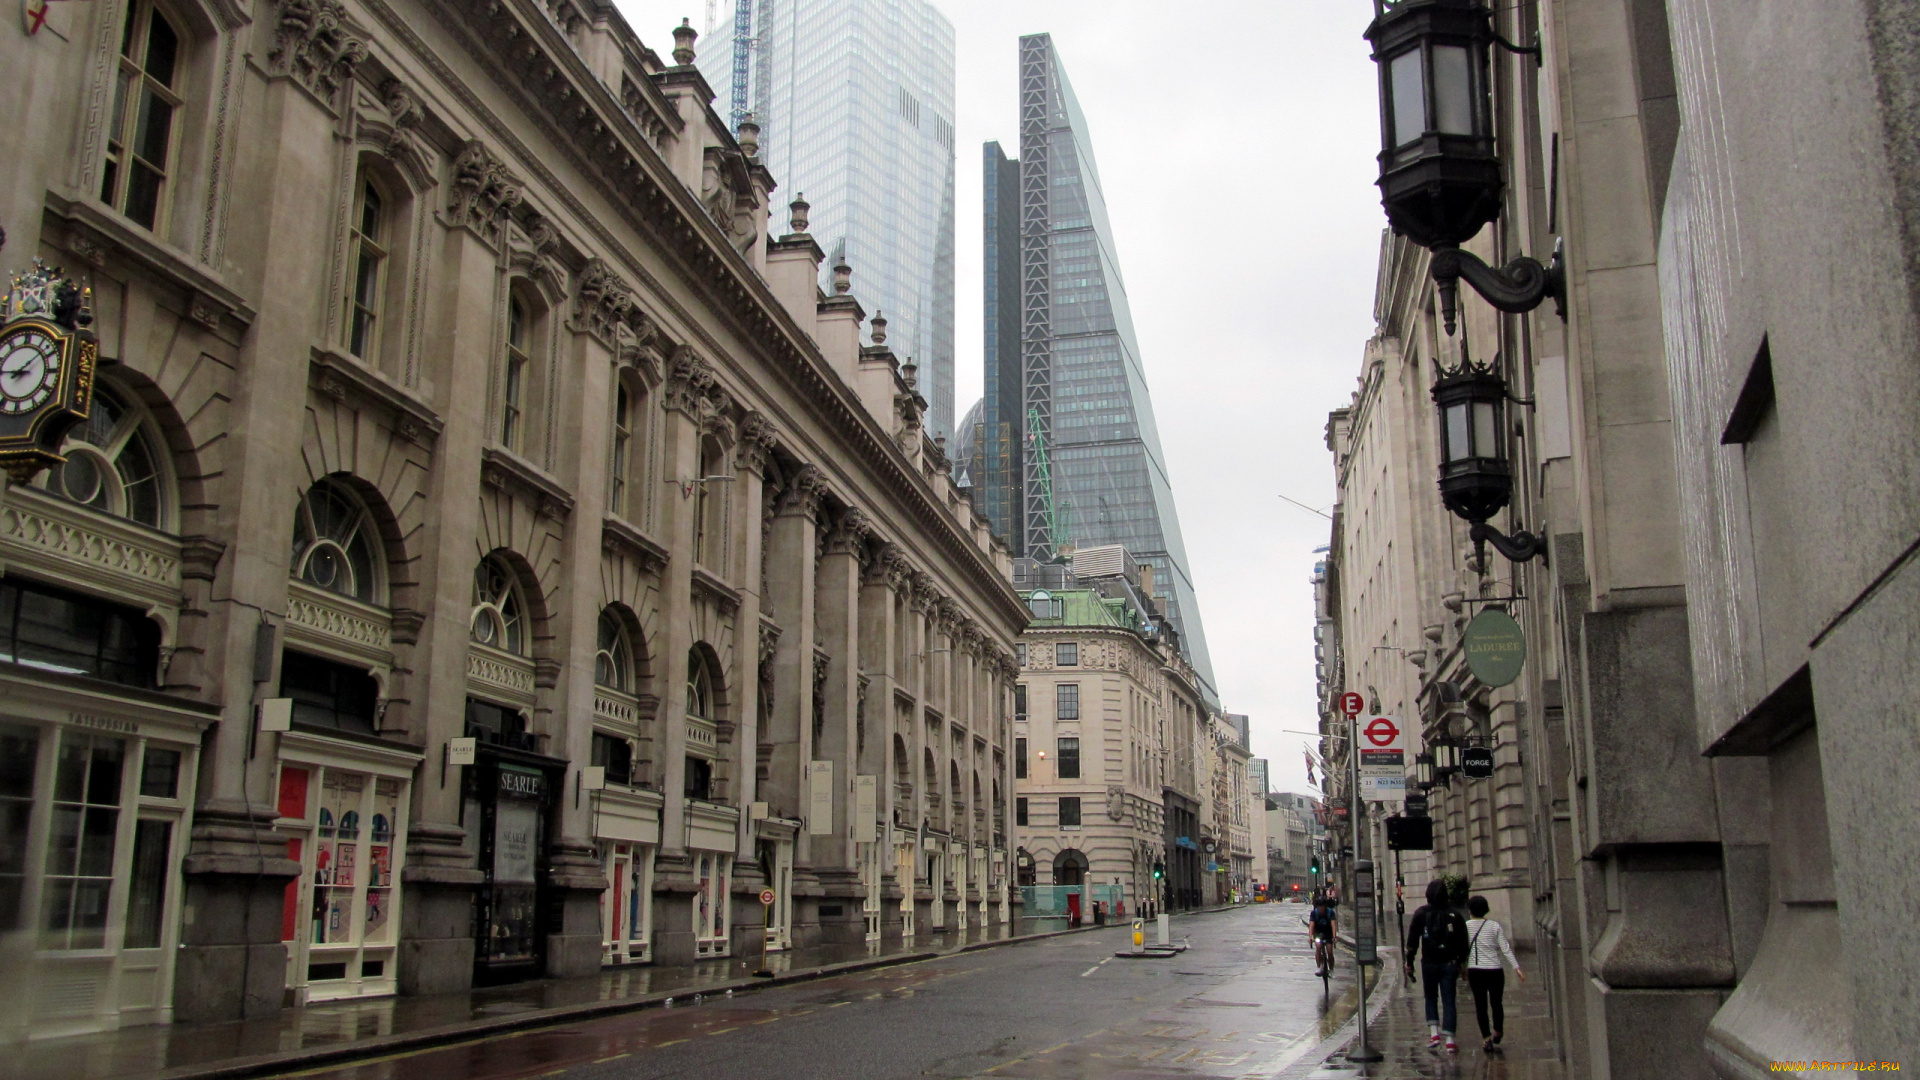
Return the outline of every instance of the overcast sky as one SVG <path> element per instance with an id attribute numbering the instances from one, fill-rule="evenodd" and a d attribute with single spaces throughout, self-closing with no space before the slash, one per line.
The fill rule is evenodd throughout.
<path id="1" fill-rule="evenodd" d="M 1333 502 L 1334 483 L 1323 433 L 1327 412 L 1349 400 L 1372 326 L 1372 292 L 1383 218 L 1373 184 L 1378 133 L 1374 75 L 1362 33 L 1372 13 L 1367 0 L 1225 0 L 1193 7 L 1141 0 L 934 0 L 958 31 L 957 419 L 980 395 L 983 378 L 980 145 L 991 139 L 1017 149 L 1017 37 L 1050 32 L 1087 118 L 1224 706 L 1251 715 L 1254 754 L 1271 759 L 1274 790 L 1306 791 L 1300 737 L 1283 731 L 1315 727 L 1311 572 L 1314 548 L 1327 542 L 1328 521 L 1280 499 L 1282 494 L 1321 509 Z M 668 31 L 684 16 L 703 29 L 706 0 L 617 0 L 637 34 L 662 57 L 673 47 Z"/>

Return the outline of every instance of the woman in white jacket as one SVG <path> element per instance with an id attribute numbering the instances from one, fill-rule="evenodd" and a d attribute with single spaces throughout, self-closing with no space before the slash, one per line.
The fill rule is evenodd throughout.
<path id="1" fill-rule="evenodd" d="M 1526 979 L 1500 923 L 1487 917 L 1490 907 L 1485 897 L 1476 895 L 1469 898 L 1468 907 L 1471 917 L 1466 925 L 1469 941 L 1467 973 L 1485 1051 L 1499 1053 L 1504 1026 L 1504 1010 L 1503 1001 L 1505 974 L 1502 961 L 1512 966 L 1515 974 L 1524 983 Z"/>

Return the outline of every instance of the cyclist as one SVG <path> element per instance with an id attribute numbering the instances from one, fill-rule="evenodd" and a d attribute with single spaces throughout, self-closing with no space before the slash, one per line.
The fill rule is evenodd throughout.
<path id="1" fill-rule="evenodd" d="M 1337 928 L 1337 919 L 1334 909 L 1324 893 L 1316 892 L 1313 898 L 1313 906 L 1306 919 L 1314 949 L 1317 977 L 1324 977 L 1332 970 L 1334 941 Z"/>

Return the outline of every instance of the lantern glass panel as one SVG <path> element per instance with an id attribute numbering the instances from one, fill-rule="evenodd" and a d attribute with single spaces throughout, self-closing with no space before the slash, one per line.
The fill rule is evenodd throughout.
<path id="1" fill-rule="evenodd" d="M 1473 125 L 1474 112 L 1469 51 L 1465 46 L 1435 44 L 1432 50 L 1435 120 L 1434 129 L 1443 134 L 1472 135 Z"/>
<path id="2" fill-rule="evenodd" d="M 1423 61 L 1420 49 L 1415 48 L 1392 58 L 1389 65 L 1389 79 L 1392 98 L 1392 131 L 1390 137 L 1393 148 L 1419 139 L 1426 131 L 1425 100 L 1425 80 L 1423 76 Z"/>
<path id="3" fill-rule="evenodd" d="M 1465 402 L 1446 406 L 1444 413 L 1445 446 L 1444 451 L 1445 460 L 1449 462 L 1460 461 L 1473 456 L 1469 441 L 1468 406 Z"/>
<path id="4" fill-rule="evenodd" d="M 1476 457 L 1499 458 L 1503 456 L 1498 435 L 1498 406 L 1495 402 L 1477 401 L 1473 403 L 1473 439 Z"/>

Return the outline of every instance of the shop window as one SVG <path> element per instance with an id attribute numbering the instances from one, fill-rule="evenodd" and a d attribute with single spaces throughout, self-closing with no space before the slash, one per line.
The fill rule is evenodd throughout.
<path id="1" fill-rule="evenodd" d="M 158 627 L 141 612 L 82 595 L 19 580 L 0 580 L 0 659 L 47 671 L 89 676 L 128 686 L 152 687 L 155 681 L 159 640 Z"/>
<path id="2" fill-rule="evenodd" d="M 1080 715 L 1079 685 L 1068 683 L 1056 685 L 1056 718 L 1060 720 L 1078 720 Z"/>
<path id="3" fill-rule="evenodd" d="M 150 2 L 130 3 L 123 32 L 100 194 L 102 200 L 150 231 L 160 226 L 174 146 L 174 117 L 183 104 L 181 91 L 184 44 L 175 25 Z"/>
<path id="4" fill-rule="evenodd" d="M 1077 779 L 1081 777 L 1079 741 L 1077 737 L 1063 737 L 1057 739 L 1057 765 L 1059 779 Z"/>
<path id="5" fill-rule="evenodd" d="M 63 443 L 64 465 L 47 471 L 38 482 L 51 493 L 90 508 L 157 529 L 166 527 L 167 492 L 159 436 L 148 410 L 103 381 L 97 383 L 88 420 L 70 432 Z"/>
<path id="6" fill-rule="evenodd" d="M 399 869 L 403 780 L 336 768 L 288 764 L 281 767 L 277 799 L 282 819 L 294 819 L 302 828 L 288 846 L 288 855 L 303 864 L 302 878 L 289 886 L 282 934 L 294 951 L 296 983 L 305 983 L 308 1001 L 393 991 L 390 969 L 398 895 L 395 885 Z"/>
<path id="7" fill-rule="evenodd" d="M 488 557 L 481 561 L 475 571 L 470 635 L 473 641 L 519 655 L 525 655 L 524 610 L 513 574 L 498 557 Z"/>
<path id="8" fill-rule="evenodd" d="M 1025 797 L 1017 797 L 1016 802 L 1016 826 L 1026 827 L 1029 823 L 1029 800 Z"/>
<path id="9" fill-rule="evenodd" d="M 1081 823 L 1081 798 L 1076 796 L 1064 796 L 1059 799 L 1058 810 L 1060 827 L 1079 827 Z"/>
<path id="10" fill-rule="evenodd" d="M 627 786 L 632 785 L 632 749 L 627 740 L 596 731 L 592 737 L 591 764 L 603 768 L 606 782 Z"/>
<path id="11" fill-rule="evenodd" d="M 724 853 L 695 852 L 696 886 L 694 914 L 697 955 L 723 955 L 727 952 L 730 917 L 730 896 L 729 885 L 731 858 Z"/>
<path id="12" fill-rule="evenodd" d="M 1061 642 L 1056 644 L 1055 651 L 1056 666 L 1077 666 L 1079 661 L 1078 646 L 1076 642 Z"/>
<path id="13" fill-rule="evenodd" d="M 142 819 L 137 822 L 130 873 L 124 945 L 127 949 L 158 948 L 162 942 L 164 904 L 173 830 L 172 821 L 153 819 Z"/>
<path id="14" fill-rule="evenodd" d="M 282 658 L 280 696 L 292 698 L 292 718 L 303 725 L 369 734 L 375 731 L 378 703 L 378 684 L 365 670 L 287 649 Z"/>
<path id="15" fill-rule="evenodd" d="M 702 758 L 690 756 L 686 758 L 684 798 L 711 801 L 712 793 L 713 771 L 712 763 Z"/>
<path id="16" fill-rule="evenodd" d="M 148 798 L 177 799 L 178 782 L 182 756 L 181 751 L 150 746 L 144 752 L 141 776 L 140 795 Z"/>
<path id="17" fill-rule="evenodd" d="M 121 804 L 125 740 L 70 731 L 62 733 L 55 769 L 51 827 L 49 831 L 43 887 L 41 948 L 58 950 L 103 948 L 113 879 L 115 848 Z"/>
<path id="18" fill-rule="evenodd" d="M 465 734 L 482 742 L 532 750 L 532 741 L 527 731 L 525 718 L 518 710 L 479 699 L 469 698 L 466 705 Z"/>
<path id="19" fill-rule="evenodd" d="M 22 926 L 22 909 L 28 863 L 28 851 L 21 839 L 27 836 L 33 808 L 39 748 L 39 729 L 25 724 L 0 722 L 0 836 L 7 839 L 0 843 L 0 934 L 16 930 Z"/>
<path id="20" fill-rule="evenodd" d="M 1028 775 L 1028 740 L 1024 738 L 1015 738 L 1014 743 L 1015 779 L 1025 779 Z"/>
<path id="21" fill-rule="evenodd" d="M 346 486 L 324 479 L 309 488 L 297 511 L 292 558 L 293 575 L 318 587 L 368 603 L 378 603 L 378 561 L 374 545 L 376 536 L 374 521 L 365 506 Z"/>

